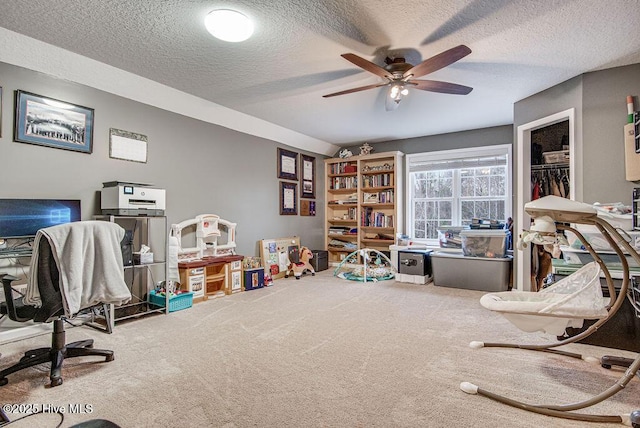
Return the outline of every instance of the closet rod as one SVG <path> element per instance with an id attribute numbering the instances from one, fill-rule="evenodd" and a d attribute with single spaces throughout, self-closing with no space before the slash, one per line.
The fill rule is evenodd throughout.
<path id="1" fill-rule="evenodd" d="M 536 170 L 557 169 L 569 169 L 570 167 L 569 165 L 565 164 L 544 164 L 540 165 L 532 165 L 531 168 L 532 171 Z"/>

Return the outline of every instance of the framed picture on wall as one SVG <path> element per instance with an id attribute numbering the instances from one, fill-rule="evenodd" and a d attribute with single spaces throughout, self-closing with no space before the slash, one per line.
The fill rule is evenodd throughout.
<path id="1" fill-rule="evenodd" d="M 308 198 L 312 199 L 315 198 L 315 157 L 305 155 L 301 154 L 301 169 L 302 173 L 301 198 Z"/>
<path id="2" fill-rule="evenodd" d="M 297 206 L 297 183 L 282 182 L 281 180 L 280 185 L 280 215 L 297 215 L 298 211 Z"/>
<path id="3" fill-rule="evenodd" d="M 298 181 L 298 153 L 290 151 L 280 148 L 278 148 L 278 178 L 282 179 Z"/>
<path id="4" fill-rule="evenodd" d="M 313 200 L 301 200 L 300 203 L 300 215 L 303 216 L 316 216 L 315 201 Z"/>
<path id="5" fill-rule="evenodd" d="M 33 144 L 86 153 L 92 153 L 92 147 L 94 120 L 94 110 L 89 108 L 19 90 L 16 93 L 15 103 L 16 107 L 14 137 L 16 142 Z"/>
<path id="6" fill-rule="evenodd" d="M 3 96 L 3 89 L 0 85 L 0 139 L 2 136 L 2 122 L 3 114 L 2 116 Z"/>

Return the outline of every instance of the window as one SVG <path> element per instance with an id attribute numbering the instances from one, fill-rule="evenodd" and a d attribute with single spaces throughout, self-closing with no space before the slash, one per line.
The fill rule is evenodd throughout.
<path id="1" fill-rule="evenodd" d="M 438 229 L 449 226 L 462 226 L 470 224 L 474 218 L 497 220 L 503 222 L 510 216 L 511 204 L 511 145 L 501 145 L 466 149 L 422 153 L 407 156 L 407 187 L 406 192 L 408 196 L 407 222 L 409 235 L 415 240 L 438 240 Z"/>

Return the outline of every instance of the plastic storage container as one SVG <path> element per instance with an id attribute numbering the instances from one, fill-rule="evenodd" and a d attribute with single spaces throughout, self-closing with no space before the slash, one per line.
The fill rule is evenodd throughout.
<path id="1" fill-rule="evenodd" d="M 460 235 L 460 231 L 467 229 L 466 227 L 461 227 L 451 226 L 446 228 L 438 229 L 439 244 L 441 248 L 462 248 L 462 241 Z"/>
<path id="2" fill-rule="evenodd" d="M 561 151 L 557 151 L 545 152 L 543 154 L 544 162 L 545 164 L 568 163 L 570 160 L 570 154 L 569 150 L 565 150 Z"/>
<path id="3" fill-rule="evenodd" d="M 462 230 L 460 234 L 462 242 L 462 248 L 464 256 L 478 257 L 499 258 L 503 258 L 507 256 L 507 238 L 508 230 Z"/>
<path id="4" fill-rule="evenodd" d="M 173 312 L 185 309 L 192 307 L 193 303 L 193 292 L 183 292 L 176 295 L 171 295 L 169 298 L 169 312 Z M 149 302 L 155 305 L 163 307 L 165 306 L 166 299 L 164 294 L 157 294 L 155 290 L 151 290 L 149 294 Z"/>
<path id="5" fill-rule="evenodd" d="M 591 254 L 586 251 L 564 246 L 559 247 L 563 253 L 563 257 L 566 263 L 572 265 L 584 265 L 594 260 Z M 604 253 L 599 250 L 598 255 L 608 267 L 617 268 L 622 268 L 622 263 L 616 253 Z M 638 263 L 630 255 L 626 255 L 626 259 L 630 268 L 635 268 L 639 267 Z"/>
<path id="6" fill-rule="evenodd" d="M 436 251 L 431 254 L 431 259 L 434 285 L 439 286 L 495 292 L 500 291 L 508 291 L 511 280 L 512 257 L 497 258 L 466 257 L 462 255 Z"/>
<path id="7" fill-rule="evenodd" d="M 578 229 L 585 239 L 592 247 L 595 251 L 613 251 L 613 249 L 609 243 L 599 231 L 585 231 Z M 630 245 L 640 251 L 640 231 L 626 231 L 618 231 L 621 235 Z M 574 249 L 584 250 L 586 249 L 580 239 L 572 232 L 567 230 L 565 233 L 570 247 Z"/>

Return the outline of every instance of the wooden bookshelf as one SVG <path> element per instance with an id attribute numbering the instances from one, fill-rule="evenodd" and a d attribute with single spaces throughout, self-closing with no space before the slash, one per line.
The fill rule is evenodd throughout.
<path id="1" fill-rule="evenodd" d="M 386 152 L 351 157 L 346 159 L 336 158 L 325 160 L 325 247 L 329 254 L 329 263 L 334 265 L 340 262 L 348 253 L 360 248 L 372 248 L 382 251 L 389 251 L 389 246 L 395 242 L 396 233 L 403 233 L 403 172 L 404 154 L 400 152 Z M 338 245 L 342 241 L 344 246 Z"/>

